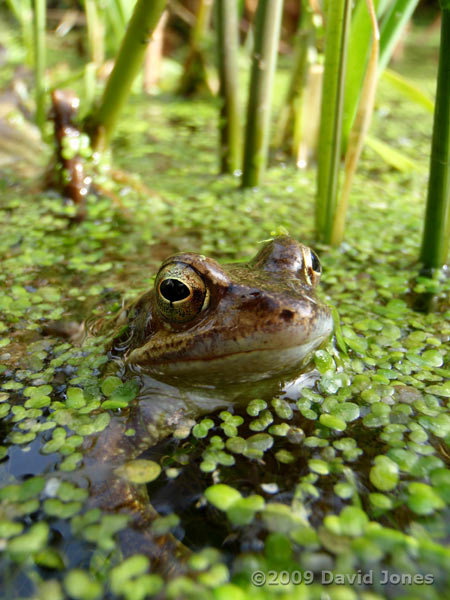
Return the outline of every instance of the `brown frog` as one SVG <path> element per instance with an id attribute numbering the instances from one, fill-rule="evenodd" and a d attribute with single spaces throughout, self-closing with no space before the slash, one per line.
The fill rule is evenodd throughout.
<path id="1" fill-rule="evenodd" d="M 103 474 L 92 486 L 93 502 L 105 509 L 131 511 L 135 528 L 142 531 L 156 516 L 142 487 L 128 482 L 120 475 L 123 465 L 177 429 L 188 428 L 200 415 L 243 399 L 248 402 L 266 388 L 272 395 L 281 389 L 283 382 L 294 379 L 311 357 L 311 353 L 330 336 L 333 325 L 330 309 L 317 298 L 315 290 L 321 275 L 320 262 L 313 250 L 284 235 L 267 242 L 253 259 L 244 264 L 219 265 L 216 261 L 198 254 L 182 253 L 167 258 L 160 267 L 153 289 L 140 297 L 118 317 L 116 327 L 121 330 L 112 343 L 111 355 L 125 371 L 139 377 L 141 384 L 141 393 L 136 403 L 123 414 L 112 418 L 110 425 L 92 444 L 85 456 L 85 465 L 104 466 Z M 153 549 L 140 550 L 160 557 L 161 543 L 147 539 Z M 135 435 L 124 435 L 132 429 Z"/>
<path id="2" fill-rule="evenodd" d="M 138 373 L 145 373 L 162 380 L 175 382 L 179 385 L 218 386 L 254 381 L 281 375 L 301 365 L 330 334 L 332 329 L 332 320 L 329 308 L 317 299 L 315 292 L 321 273 L 320 261 L 312 250 L 285 235 L 266 243 L 254 258 L 246 264 L 219 265 L 215 260 L 194 253 L 182 253 L 167 258 L 162 264 L 156 278 L 154 288 L 139 298 L 120 318 L 128 321 L 126 337 L 115 349 L 131 369 Z"/>

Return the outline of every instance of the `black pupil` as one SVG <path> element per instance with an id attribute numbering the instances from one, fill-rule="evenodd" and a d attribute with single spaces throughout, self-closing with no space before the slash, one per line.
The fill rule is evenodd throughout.
<path id="1" fill-rule="evenodd" d="M 313 251 L 312 253 L 311 251 L 311 264 L 314 271 L 319 272 L 320 272 L 321 268 L 320 262 L 318 258 Z"/>
<path id="2" fill-rule="evenodd" d="M 183 283 L 176 279 L 167 278 L 160 285 L 160 291 L 163 297 L 170 302 L 174 302 L 182 300 L 190 296 L 190 291 L 188 287 Z"/>

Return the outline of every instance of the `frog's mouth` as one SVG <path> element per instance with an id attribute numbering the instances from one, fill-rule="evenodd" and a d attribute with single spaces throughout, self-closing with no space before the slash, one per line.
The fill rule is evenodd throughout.
<path id="1" fill-rule="evenodd" d="M 176 357 L 147 355 L 146 347 L 132 351 L 126 361 L 132 368 L 160 379 L 169 381 L 173 380 L 203 386 L 228 385 L 247 382 L 252 382 L 284 375 L 297 369 L 296 373 L 310 361 L 312 352 L 316 349 L 328 338 L 332 331 L 332 318 L 324 319 L 305 338 L 305 332 L 297 328 L 290 331 L 282 331 L 263 340 L 256 340 L 248 347 L 244 348 L 238 344 L 226 343 L 214 351 L 204 352 L 203 355 Z"/>

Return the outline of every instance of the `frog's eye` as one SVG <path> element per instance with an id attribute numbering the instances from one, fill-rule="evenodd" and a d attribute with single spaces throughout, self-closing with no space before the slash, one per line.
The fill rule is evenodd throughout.
<path id="1" fill-rule="evenodd" d="M 181 323 L 190 321 L 202 311 L 206 309 L 209 303 L 209 291 L 204 281 L 198 273 L 191 267 L 183 263 L 172 263 L 162 268 L 158 274 L 155 282 L 156 298 L 158 307 L 161 313 L 167 320 Z"/>
<path id="2" fill-rule="evenodd" d="M 312 251 L 310 251 L 311 257 L 311 265 L 313 270 L 320 276 L 321 272 L 321 264 L 317 255 Z"/>
<path id="3" fill-rule="evenodd" d="M 310 249 L 306 247 L 302 248 L 303 259 L 304 274 L 308 284 L 314 287 L 318 284 L 322 271 L 320 262 L 318 256 Z"/>

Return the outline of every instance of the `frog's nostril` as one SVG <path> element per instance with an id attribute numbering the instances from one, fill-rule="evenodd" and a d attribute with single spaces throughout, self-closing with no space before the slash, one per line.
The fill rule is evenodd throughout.
<path id="1" fill-rule="evenodd" d="M 290 310 L 286 309 L 283 309 L 280 314 L 281 318 L 285 320 L 285 321 L 289 321 L 292 320 L 294 316 L 294 312 Z"/>

